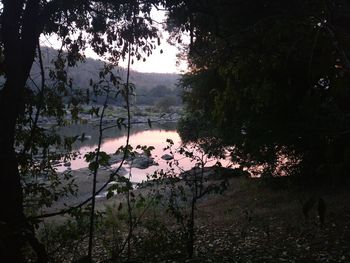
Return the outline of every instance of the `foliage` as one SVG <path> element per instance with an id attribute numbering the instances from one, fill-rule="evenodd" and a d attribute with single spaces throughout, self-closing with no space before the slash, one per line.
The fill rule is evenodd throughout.
<path id="1" fill-rule="evenodd" d="M 158 100 L 155 105 L 160 112 L 167 112 L 165 113 L 171 112 L 171 107 L 177 105 L 177 98 L 174 96 L 170 96 L 168 95 Z"/>
<path id="2" fill-rule="evenodd" d="M 140 90 L 138 94 L 136 94 L 137 98 L 136 99 L 136 104 L 143 105 L 151 105 L 156 106 L 163 101 L 163 105 L 176 106 L 181 105 L 181 91 L 176 87 L 173 89 L 170 88 L 162 85 L 157 85 L 147 91 L 144 91 Z"/>
<path id="3" fill-rule="evenodd" d="M 92 207 L 88 207 L 85 209 L 83 209 L 72 214 L 70 218 L 62 222 L 44 223 L 42 226 L 41 231 L 39 231 L 39 237 L 41 241 L 44 244 L 47 251 L 49 262 L 57 262 L 70 261 L 77 260 L 84 256 L 85 252 L 84 248 L 86 240 L 88 236 L 89 226 L 89 215 Z M 101 214 L 96 214 L 97 218 L 101 219 Z"/>
<path id="4" fill-rule="evenodd" d="M 131 70 L 130 80 L 135 86 L 135 105 L 152 105 L 156 102 L 158 98 L 167 95 L 173 95 L 177 97 L 177 104 L 180 104 L 180 88 L 175 86 L 179 78 L 179 75 L 167 73 L 144 73 Z M 99 81 L 98 71 L 104 67 L 104 63 L 105 62 L 86 57 L 83 62 L 78 62 L 76 67 L 70 67 L 67 73 L 67 77 L 72 81 L 72 90 L 80 90 L 85 96 L 89 95 L 89 104 L 96 105 L 102 105 L 104 101 L 104 97 L 95 95 L 90 84 L 90 80 L 97 82 Z M 48 75 L 50 71 L 54 69 L 54 64 L 50 63 L 57 57 L 59 50 L 55 50 L 51 48 L 42 46 L 43 67 L 46 75 Z M 32 68 L 31 73 L 31 77 L 34 83 L 30 82 L 28 84 L 31 90 L 36 90 L 35 84 L 36 85 L 40 86 L 40 74 L 41 70 L 39 65 L 35 63 Z M 119 66 L 112 69 L 113 73 L 121 78 L 124 83 L 126 80 L 126 69 Z M 116 100 L 114 104 L 122 105 L 125 102 L 120 98 Z M 68 97 L 71 96 L 71 91 L 68 91 Z M 48 79 L 47 82 L 51 84 L 52 80 Z M 67 53 L 63 51 L 63 55 L 67 55 Z M 87 90 L 89 90 L 89 94 L 87 94 Z"/>
<path id="5" fill-rule="evenodd" d="M 217 182 L 209 181 L 209 177 L 212 176 L 205 173 L 205 167 L 208 163 L 210 159 L 198 146 L 194 145 L 182 146 L 177 149 L 172 148 L 174 144 L 172 140 L 167 140 L 168 146 L 163 150 L 167 150 L 174 158 L 176 154 L 181 155 L 168 161 L 169 169 L 164 171 L 163 169 L 154 173 L 150 179 L 154 179 L 156 184 L 164 185 L 158 190 L 162 197 L 162 201 L 168 214 L 174 218 L 180 227 L 181 239 L 185 240 L 184 252 L 188 258 L 192 258 L 194 253 L 195 236 L 196 228 L 196 218 L 197 202 L 206 196 L 212 194 L 223 193 L 227 186 L 227 180 L 224 178 L 220 178 L 221 181 Z M 193 168 L 185 171 L 181 166 L 180 160 L 185 158 L 193 164 Z M 211 169 L 214 174 L 218 172 L 215 168 L 219 168 L 221 163 L 217 162 Z"/>
<path id="6" fill-rule="evenodd" d="M 198 1 L 186 9 L 181 6 L 171 11 L 169 17 L 170 29 L 177 38 L 177 32 L 189 31 L 192 37 L 188 56 L 192 70 L 182 79 L 188 115 L 182 124 L 183 137 L 194 141 L 207 136 L 221 140 L 223 145 L 232 145 L 232 159 L 245 166 L 261 164 L 265 167 L 263 174 L 271 175 L 292 174 L 313 175 L 339 178 L 345 178 L 347 171 L 349 144 L 347 137 L 349 126 L 349 66 L 349 32 L 346 25 L 349 20 L 349 5 L 347 1 Z M 278 171 L 281 156 L 294 161 L 294 165 L 289 166 L 283 173 Z M 209 134 L 197 129 L 198 125 L 210 130 Z M 192 135 L 191 127 L 196 131 Z"/>
<path id="7" fill-rule="evenodd" d="M 1 4 L 0 12 L 1 18 L 0 57 L 0 73 L 5 79 L 0 91 L 0 165 L 2 169 L 0 180 L 0 222 L 11 231 L 6 240 L 1 237 L 0 258 L 9 258 L 15 262 L 23 262 L 22 247 L 26 244 L 30 245 L 38 257 L 38 261 L 46 262 L 47 256 L 35 236 L 32 224 L 36 219 L 50 215 L 40 215 L 42 206 L 50 206 L 59 198 L 75 191 L 74 182 L 70 173 L 61 175 L 56 172 L 53 164 L 62 159 L 67 162 L 76 155 L 70 152 L 73 144 L 80 136 L 62 138 L 55 133 L 57 128 L 72 122 L 78 122 L 81 103 L 89 100 L 90 95 L 88 91 L 83 89 L 73 89 L 73 81 L 67 72 L 69 67 L 74 67 L 84 60 L 84 50 L 90 46 L 95 53 L 108 59 L 114 66 L 128 54 L 132 59 L 145 60 L 144 56 L 149 56 L 159 41 L 154 41 L 158 36 L 157 30 L 149 16 L 152 6 L 159 1 L 70 1 L 62 0 L 44 1 L 40 0 L 14 1 L 3 0 Z M 39 41 L 41 35 L 47 36 L 56 35 L 61 42 L 61 47 L 48 72 L 45 71 Z M 108 157 L 96 151 L 96 161 L 89 167 L 96 173 L 99 164 L 105 165 Z M 40 85 L 29 75 L 35 59 L 40 69 Z M 100 77 L 109 75 L 108 81 L 116 85 L 118 80 L 114 75 L 105 73 L 108 67 L 100 73 Z M 129 97 L 129 85 L 119 91 L 121 96 Z M 50 120 L 54 125 L 50 127 L 41 124 L 40 118 Z M 50 214 L 53 215 L 70 211 L 70 207 L 66 210 Z M 80 207 L 87 203 L 89 198 L 77 206 Z M 66 183 L 60 179 L 69 179 Z M 28 220 L 29 215 L 33 221 Z M 104 85 L 103 81 L 98 84 Z M 95 114 L 99 114 L 98 109 Z"/>
<path id="8" fill-rule="evenodd" d="M 142 226 L 144 230 L 144 233 L 140 234 L 137 239 L 135 243 L 135 249 L 137 252 L 137 259 L 142 262 L 180 262 L 186 260 L 186 247 L 185 249 L 186 240 L 184 236 L 179 229 L 173 229 L 163 222 L 155 218 L 151 218 L 153 219 L 144 220 Z"/>

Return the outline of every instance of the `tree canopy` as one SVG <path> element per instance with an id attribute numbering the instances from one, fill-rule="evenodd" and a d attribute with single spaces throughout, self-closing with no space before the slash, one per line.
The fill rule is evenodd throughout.
<path id="1" fill-rule="evenodd" d="M 24 200 L 31 196 L 27 193 L 23 193 L 24 186 L 28 186 L 28 181 L 23 180 L 22 175 L 35 177 L 39 175 L 46 175 L 54 179 L 51 189 L 41 188 L 43 195 L 39 199 L 48 205 L 59 196 L 51 196 L 51 191 L 55 192 L 55 187 L 59 181 L 51 166 L 52 156 L 50 146 L 63 147 L 69 150 L 72 141 L 68 138 L 62 141 L 51 130 L 47 131 L 38 125 L 38 116 L 50 116 L 56 118 L 59 126 L 64 124 L 63 116 L 66 112 L 64 98 L 72 87 L 72 80 L 68 77 L 66 68 L 76 66 L 78 62 L 84 60 L 84 49 L 90 46 L 97 54 L 108 58 L 110 62 L 115 64 L 128 54 L 135 59 L 145 59 L 157 45 L 157 31 L 150 16 L 151 8 L 160 1 L 151 0 L 143 1 L 111 1 L 99 0 L 95 1 L 67 0 L 22 0 L 18 1 L 2 0 L 0 10 L 0 58 L 0 73 L 5 80 L 0 92 L 0 165 L 1 169 L 0 184 L 0 223 L 9 234 L 1 239 L 0 253 L 2 258 L 15 262 L 22 262 L 21 249 L 28 241 L 39 255 L 41 249 L 33 235 L 32 222 L 29 222 L 24 214 Z M 41 62 L 40 37 L 54 35 L 61 40 L 61 50 L 54 62 L 54 68 L 46 76 Z M 34 91 L 27 88 L 30 77 L 30 72 L 35 59 L 41 69 L 41 85 Z M 82 92 L 77 91 L 68 103 L 69 110 L 73 118 L 77 117 Z M 100 77 L 109 76 L 109 81 L 117 86 L 119 80 L 106 69 L 100 73 Z M 33 158 L 40 153 L 43 157 L 51 156 L 38 164 Z M 30 191 L 40 191 L 32 187 Z M 54 158 L 62 158 L 61 154 Z"/>
<path id="2" fill-rule="evenodd" d="M 182 121 L 183 137 L 193 141 L 202 138 L 219 138 L 222 145 L 230 145 L 234 147 L 231 153 L 233 159 L 244 165 L 264 165 L 266 174 L 280 174 L 277 169 L 283 156 L 295 163 L 286 173 L 311 176 L 323 174 L 331 177 L 337 175 L 346 175 L 348 159 L 349 145 L 347 135 L 349 128 L 349 43 L 349 31 L 347 27 L 350 7 L 347 1 L 195 1 L 185 15 L 180 12 L 184 9 L 173 10 L 168 19 L 172 22 L 174 35 L 186 29 L 191 30 L 192 39 L 189 52 L 191 71 L 182 80 L 188 114 Z M 192 127 L 202 127 L 194 133 Z"/>
<path id="3" fill-rule="evenodd" d="M 243 166 L 263 168 L 262 175 L 298 175 L 345 179 L 349 169 L 350 157 L 349 124 L 350 44 L 350 5 L 347 0 L 299 0 L 291 1 L 245 0 L 46 0 L 2 0 L 0 6 L 0 74 L 4 81 L 0 91 L 0 258 L 15 262 L 23 262 L 22 248 L 29 243 L 40 262 L 45 262 L 45 249 L 36 238 L 34 229 L 40 208 L 47 207 L 68 192 L 75 192 L 70 172 L 59 175 L 51 165 L 55 161 L 72 157 L 71 146 L 76 138 L 60 138 L 53 129 L 46 129 L 37 124 L 42 116 L 55 118 L 59 127 L 66 124 L 64 115 L 69 113 L 73 121 L 78 119 L 79 105 L 91 97 L 86 88 L 72 90 L 73 81 L 67 72 L 67 67 L 75 67 L 85 59 L 84 50 L 89 47 L 112 63 L 99 72 L 100 82 L 89 81 L 94 91 L 107 94 L 100 120 L 100 133 L 102 133 L 103 114 L 112 88 L 115 96 L 120 95 L 125 98 L 129 118 L 129 70 L 126 85 L 111 70 L 122 58 L 145 60 L 159 43 L 159 35 L 150 14 L 153 7 L 163 6 L 168 12 L 167 28 L 173 41 L 183 43 L 185 33 L 190 37 L 189 45 L 184 45 L 183 55 L 189 60 L 190 70 L 182 79 L 187 112 L 180 124 L 183 139 L 198 142 L 211 153 L 228 145 L 232 160 Z M 48 74 L 43 68 L 40 41 L 41 36 L 56 36 L 61 42 L 61 47 Z M 88 155 L 95 182 L 99 163 L 106 164 L 110 157 L 99 149 Z M 41 84 L 35 83 L 30 76 L 33 63 L 38 63 Z M 156 87 L 149 91 L 175 103 L 175 97 L 167 97 L 163 88 Z M 32 183 L 39 175 L 48 179 L 45 183 Z M 62 192 L 57 187 L 63 185 L 59 177 L 64 175 L 65 183 Z M 99 115 L 99 109 L 92 108 L 92 114 Z M 116 125 L 126 124 L 119 120 Z M 139 147 L 150 152 L 146 146 Z M 91 248 L 88 255 L 91 261 Z"/>

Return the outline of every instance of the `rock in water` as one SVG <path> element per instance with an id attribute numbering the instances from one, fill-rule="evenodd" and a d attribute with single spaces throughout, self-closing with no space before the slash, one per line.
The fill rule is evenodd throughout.
<path id="1" fill-rule="evenodd" d="M 153 158 L 145 156 L 138 156 L 132 161 L 132 165 L 134 168 L 145 169 L 152 165 L 153 165 L 157 164 L 154 162 Z"/>
<path id="2" fill-rule="evenodd" d="M 171 160 L 173 159 L 173 156 L 169 154 L 164 154 L 164 156 L 163 154 L 161 158 L 164 160 L 168 160 L 166 161 Z"/>

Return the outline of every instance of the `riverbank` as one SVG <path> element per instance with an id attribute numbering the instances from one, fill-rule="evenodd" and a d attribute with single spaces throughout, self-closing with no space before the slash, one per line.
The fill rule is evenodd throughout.
<path id="1" fill-rule="evenodd" d="M 346 188 L 334 188 L 324 187 L 309 189 L 296 185 L 287 178 L 257 179 L 238 178 L 236 182 L 240 187 L 231 187 L 224 196 L 217 196 L 198 206 L 198 237 L 197 248 L 199 257 L 216 258 L 216 262 L 350 262 L 350 194 Z M 305 203 L 312 199 L 318 199 L 323 198 L 326 204 L 325 221 L 322 226 L 317 210 L 317 203 L 311 208 L 306 219 L 303 209 Z"/>
<path id="2" fill-rule="evenodd" d="M 185 255 L 174 253 L 171 244 L 155 255 L 144 250 L 137 253 L 141 256 L 135 262 L 218 262 L 222 263 L 241 262 L 254 262 L 258 263 L 285 262 L 309 263 L 318 262 L 350 262 L 350 194 L 346 186 L 332 188 L 327 185 L 322 187 L 308 188 L 297 184 L 288 178 L 253 179 L 242 176 L 230 178 L 228 189 L 221 195 L 212 195 L 198 202 L 196 214 L 195 253 L 193 260 L 185 260 Z M 317 210 L 317 202 L 308 212 L 308 218 L 303 212 L 305 203 L 312 199 L 318 199 L 323 198 L 326 205 L 324 224 L 321 224 Z M 175 223 L 171 219 L 166 221 L 164 215 L 157 218 L 168 227 Z M 156 247 L 152 252 L 157 251 Z"/>
<path id="3" fill-rule="evenodd" d="M 304 187 L 289 178 L 254 179 L 243 176 L 230 176 L 228 180 L 228 188 L 221 194 L 212 194 L 198 201 L 195 217 L 195 252 L 193 260 L 186 260 L 186 254 L 183 241 L 175 239 L 181 235 L 181 228 L 174 218 L 168 215 L 164 206 L 151 207 L 142 218 L 142 222 L 135 231 L 135 240 L 139 240 L 133 253 L 134 262 L 260 262 L 350 262 L 350 194 L 346 187 Z M 117 195 L 107 200 L 102 198 L 97 201 L 97 210 L 102 211 L 107 211 L 107 222 L 115 221 L 121 232 L 127 227 L 122 223 L 125 216 L 124 207 L 120 212 L 118 208 L 125 200 L 123 195 Z M 310 210 L 306 219 L 303 207 L 308 200 L 323 198 L 326 205 L 324 225 L 320 222 L 316 203 Z M 96 260 L 101 262 L 108 256 L 104 246 L 97 241 L 95 250 Z M 134 190 L 134 195 L 146 194 L 147 190 L 143 189 Z M 154 224 L 154 228 L 148 228 Z"/>

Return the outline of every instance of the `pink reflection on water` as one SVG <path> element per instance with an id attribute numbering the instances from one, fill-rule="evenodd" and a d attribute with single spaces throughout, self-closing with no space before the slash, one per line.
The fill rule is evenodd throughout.
<path id="1" fill-rule="evenodd" d="M 130 145 L 135 149 L 137 145 L 142 145 L 152 146 L 155 148 L 152 152 L 152 156 L 158 165 L 153 165 L 145 169 L 132 168 L 132 175 L 131 182 L 140 182 L 146 179 L 147 174 L 151 174 L 160 169 L 164 169 L 165 170 L 169 168 L 168 162 L 160 157 L 169 152 L 169 150 L 163 150 L 169 144 L 165 141 L 170 138 L 174 143 L 172 149 L 175 150 L 181 146 L 181 139 L 179 135 L 176 131 L 154 130 L 147 130 L 130 135 Z M 105 139 L 102 144 L 101 150 L 109 154 L 115 153 L 117 149 L 126 144 L 126 136 L 121 136 L 123 137 Z M 83 157 L 88 152 L 95 150 L 96 146 L 90 147 L 85 146 L 79 149 L 82 157 L 71 161 L 71 169 L 74 170 L 84 168 L 88 166 Z M 190 169 L 196 164 L 188 158 L 184 158 L 180 153 L 175 153 L 174 158 L 179 161 L 179 166 L 181 169 L 176 169 L 177 172 Z M 216 160 L 212 159 L 207 162 L 206 166 L 211 166 L 215 164 Z M 229 160 L 219 160 L 225 166 L 229 165 Z M 129 164 L 125 163 L 124 167 L 129 171 Z M 63 170 L 62 167 L 58 170 Z"/>

